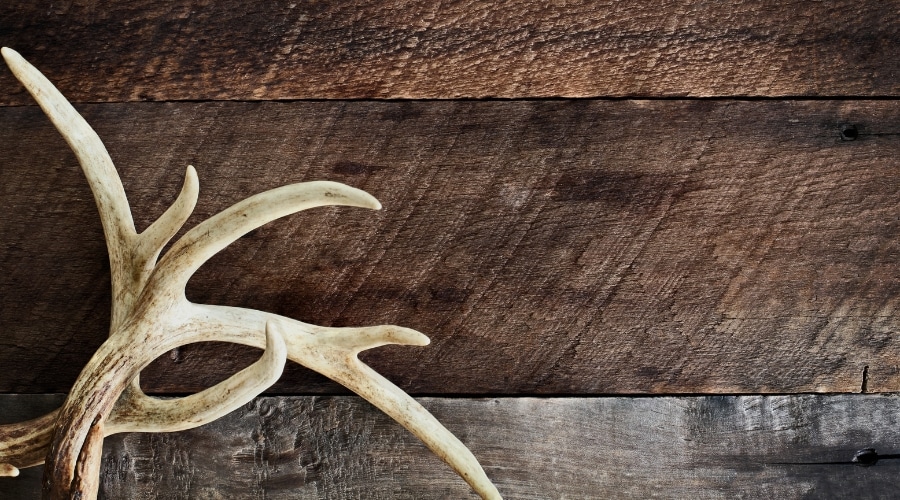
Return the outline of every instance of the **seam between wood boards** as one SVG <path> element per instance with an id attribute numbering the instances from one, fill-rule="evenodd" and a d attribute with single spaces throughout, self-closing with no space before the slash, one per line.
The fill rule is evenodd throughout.
<path id="1" fill-rule="evenodd" d="M 545 102 L 580 101 L 727 101 L 750 102 L 783 101 L 900 101 L 900 96 L 806 96 L 800 95 L 776 96 L 636 96 L 599 96 L 577 97 L 554 96 L 548 97 L 516 97 L 512 98 L 500 97 L 418 98 L 307 98 L 285 99 L 183 99 L 161 100 L 116 100 L 112 101 L 96 100 L 71 101 L 75 104 L 84 105 L 105 104 L 160 103 L 254 103 L 337 102 L 381 102 L 385 103 L 400 102 L 420 103 L 439 102 Z M 0 104 L 0 108 L 36 107 L 36 104 Z"/>

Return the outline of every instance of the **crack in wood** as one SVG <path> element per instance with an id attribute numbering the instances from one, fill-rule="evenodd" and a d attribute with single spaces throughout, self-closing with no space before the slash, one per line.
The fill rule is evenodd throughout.
<path id="1" fill-rule="evenodd" d="M 856 452 L 851 460 L 847 461 L 833 461 L 811 462 L 770 462 L 765 465 L 802 465 L 806 466 L 823 465 L 852 465 L 860 467 L 868 467 L 876 465 L 879 461 L 888 460 L 895 460 L 900 459 L 900 454 L 878 454 L 874 448 L 865 448 Z"/>
<path id="2" fill-rule="evenodd" d="M 862 380 L 861 384 L 860 393 L 866 393 L 868 388 L 868 373 L 869 367 L 867 364 L 863 369 L 862 376 Z"/>

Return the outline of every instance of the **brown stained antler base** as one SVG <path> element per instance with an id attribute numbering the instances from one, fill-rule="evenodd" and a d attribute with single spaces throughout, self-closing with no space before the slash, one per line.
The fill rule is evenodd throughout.
<path id="1" fill-rule="evenodd" d="M 113 304 L 109 337 L 84 368 L 62 408 L 37 419 L 0 427 L 0 476 L 16 476 L 19 468 L 45 463 L 44 498 L 96 498 L 103 437 L 120 432 L 168 432 L 192 428 L 213 421 L 251 400 L 280 378 L 286 358 L 317 371 L 359 394 L 411 431 L 448 464 L 484 498 L 501 498 L 472 453 L 415 400 L 356 358 L 360 351 L 387 344 L 426 345 L 430 341 L 423 334 L 403 327 L 328 328 L 307 324 L 266 312 L 239 308 L 194 304 L 185 299 L 184 288 L 189 278 L 205 261 L 244 234 L 272 220 L 312 207 L 338 205 L 380 209 L 379 202 L 367 193 L 338 183 L 321 181 L 293 184 L 255 195 L 202 222 L 176 241 L 165 255 L 159 258 L 163 246 L 177 233 L 194 208 L 198 193 L 197 175 L 192 166 L 187 169 L 183 189 L 171 207 L 143 233 L 136 233 L 125 193 L 114 166 L 99 137 L 51 83 L 15 51 L 3 47 L 2 54 L 15 76 L 24 84 L 76 154 L 95 197 L 104 231 L 111 265 Z M 210 340 L 239 343 L 265 349 L 259 361 L 215 386 L 186 398 L 161 400 L 142 393 L 138 381 L 139 373 L 154 359 L 177 346 Z"/>

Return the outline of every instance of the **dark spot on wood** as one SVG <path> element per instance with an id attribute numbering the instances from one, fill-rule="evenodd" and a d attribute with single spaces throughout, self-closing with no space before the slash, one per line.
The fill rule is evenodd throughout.
<path id="1" fill-rule="evenodd" d="M 568 173 L 561 176 L 554 189 L 553 200 L 559 202 L 593 202 L 607 204 L 614 208 L 624 208 L 632 206 L 649 208 L 656 205 L 671 185 L 661 179 L 640 173 L 620 172 L 604 170 L 596 170 L 586 172 Z"/>
<path id="2" fill-rule="evenodd" d="M 553 148 L 565 147 L 572 139 L 576 129 L 587 129 L 592 130 L 596 127 L 615 130 L 619 133 L 624 133 L 623 126 L 619 124 L 598 124 L 595 122 L 603 118 L 591 112 L 590 101 L 571 100 L 558 103 L 558 106 L 549 107 L 539 102 L 532 102 L 527 109 L 528 113 L 527 119 L 526 140 L 542 147 Z M 616 139 L 613 134 L 608 139 Z"/>
<path id="3" fill-rule="evenodd" d="M 385 169 L 386 167 L 379 165 L 373 165 L 349 161 L 338 161 L 332 168 L 332 172 L 343 175 L 354 175 L 371 174 Z"/>
<path id="4" fill-rule="evenodd" d="M 470 293 L 466 290 L 454 287 L 443 287 L 441 288 L 431 289 L 430 292 L 431 298 L 436 301 L 452 303 L 461 303 L 465 302 Z"/>
<path id="5" fill-rule="evenodd" d="M 650 380 L 656 379 L 663 371 L 661 368 L 653 366 L 642 366 L 635 371 L 643 378 Z"/>
<path id="6" fill-rule="evenodd" d="M 421 117 L 423 112 L 421 107 L 412 105 L 410 102 L 401 102 L 399 103 L 391 103 L 385 111 L 381 113 L 381 119 L 398 123 L 404 121 L 417 119 Z"/>

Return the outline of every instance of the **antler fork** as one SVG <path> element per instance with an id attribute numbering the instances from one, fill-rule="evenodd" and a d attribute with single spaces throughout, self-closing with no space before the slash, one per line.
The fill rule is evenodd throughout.
<path id="1" fill-rule="evenodd" d="M 356 358 L 360 351 L 387 344 L 427 345 L 428 337 L 410 329 L 390 325 L 358 328 L 330 328 L 311 325 L 269 313 L 249 309 L 194 304 L 186 300 L 183 287 L 196 270 L 212 256 L 244 234 L 276 218 L 317 206 L 340 205 L 380 209 L 380 203 L 367 193 L 339 183 L 320 181 L 283 186 L 251 197 L 202 222 L 180 238 L 162 258 L 157 260 L 164 245 L 176 234 L 194 208 L 199 188 L 194 167 L 187 168 L 183 189 L 173 205 L 143 233 L 136 233 L 125 193 L 113 163 L 97 134 L 48 80 L 16 52 L 4 47 L 1 52 L 9 67 L 36 100 L 76 154 L 92 190 L 102 222 L 111 264 L 113 303 L 109 338 L 88 362 L 61 409 L 32 421 L 0 426 L 0 475 L 17 475 L 19 467 L 37 465 L 46 454 L 44 497 L 65 499 L 78 494 L 87 499 L 96 496 L 103 437 L 120 431 L 165 432 L 191 428 L 214 420 L 254 398 L 280 377 L 286 357 L 333 379 L 370 401 L 421 439 L 484 498 L 501 498 L 472 453 L 415 400 Z M 178 346 L 211 339 L 248 345 L 266 349 L 259 361 L 214 387 L 182 399 L 160 400 L 141 392 L 137 376 L 153 359 Z"/>

